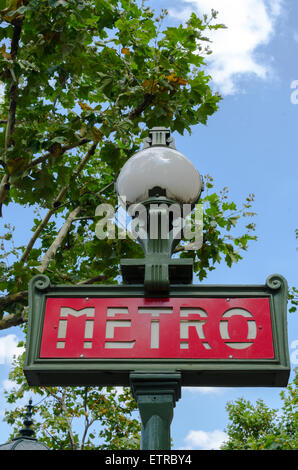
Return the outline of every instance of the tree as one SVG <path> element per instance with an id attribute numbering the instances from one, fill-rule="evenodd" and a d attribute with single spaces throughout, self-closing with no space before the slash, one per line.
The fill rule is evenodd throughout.
<path id="1" fill-rule="evenodd" d="M 95 208 L 103 200 L 116 206 L 116 197 L 112 185 L 125 160 L 138 150 L 142 139 L 149 128 L 162 123 L 173 131 L 182 133 L 198 123 L 204 123 L 217 109 L 220 98 L 209 86 L 210 79 L 204 68 L 204 46 L 209 43 L 205 36 L 206 30 L 221 27 L 212 23 L 217 14 L 212 11 L 211 19 L 201 20 L 193 13 L 185 26 L 161 28 L 165 12 L 155 19 L 150 7 L 138 6 L 134 0 L 112 1 L 71 0 L 67 2 L 60 0 L 10 0 L 2 13 L 2 25 L 0 37 L 3 42 L 0 58 L 2 69 L 1 78 L 5 88 L 4 100 L 0 108 L 3 130 L 0 136 L 2 160 L 0 194 L 3 216 L 7 216 L 6 207 L 13 203 L 34 206 L 40 215 L 34 219 L 31 238 L 26 245 L 19 247 L 13 245 L 12 227 L 7 223 L 7 232 L 2 237 L 1 290 L 8 293 L 0 301 L 2 329 L 25 321 L 23 307 L 27 305 L 27 283 L 35 273 L 47 273 L 53 283 L 113 282 L 119 271 L 119 257 L 139 250 L 130 240 L 123 241 L 99 240 L 94 237 Z M 219 261 L 222 253 L 229 265 L 240 258 L 237 249 L 246 249 L 253 225 L 249 223 L 243 235 L 231 239 L 230 245 L 217 228 L 229 231 L 242 215 L 249 215 L 252 198 L 248 198 L 241 212 L 237 213 L 236 204 L 227 202 L 227 193 L 207 195 L 206 200 L 210 206 L 205 222 L 205 244 L 196 269 L 202 279 L 210 266 L 210 260 Z M 4 262 L 10 255 L 14 256 L 14 263 Z M 206 188 L 213 186 L 210 178 Z"/>
<path id="2" fill-rule="evenodd" d="M 280 394 L 283 404 L 281 413 L 275 409 L 270 409 L 260 398 L 254 407 L 250 401 L 240 398 L 233 403 L 228 401 L 226 408 L 228 412 L 230 423 L 227 428 L 228 440 L 222 447 L 223 450 L 298 450 L 298 368 L 296 368 L 294 381 L 288 385 L 287 389 Z M 298 300 L 298 291 L 296 287 L 292 287 L 289 291 L 288 297 L 290 304 L 289 313 L 293 313 L 297 310 Z M 298 230 L 296 230 L 296 238 L 298 238 Z"/>
<path id="3" fill-rule="evenodd" d="M 11 207 L 15 204 L 34 207 L 37 214 L 32 223 L 32 236 L 24 245 L 17 247 L 14 241 L 14 228 L 7 220 L 6 231 L 1 237 L 0 290 L 4 293 L 0 300 L 0 329 L 27 324 L 27 285 L 32 276 L 39 273 L 46 273 L 54 284 L 117 283 L 120 258 L 141 256 L 140 248 L 131 240 L 100 240 L 95 237 L 95 209 L 101 201 L 117 206 L 113 184 L 123 163 L 139 149 L 148 129 L 160 124 L 182 134 L 198 124 L 206 124 L 207 120 L 218 108 L 221 97 L 212 91 L 204 57 L 210 53 L 207 31 L 223 27 L 216 23 L 216 11 L 200 20 L 193 12 L 186 24 L 175 27 L 164 27 L 166 10 L 157 16 L 147 5 L 133 0 L 0 0 L 1 15 L 0 40 L 0 78 L 4 87 L 4 97 L 0 107 L 0 199 L 1 215 L 6 222 Z M 232 231 L 253 214 L 251 210 L 254 195 L 249 195 L 240 209 L 228 199 L 227 187 L 218 194 L 214 191 L 212 178 L 207 176 L 205 181 L 204 244 L 200 251 L 186 251 L 183 241 L 177 248 L 179 255 L 193 257 L 196 274 L 202 279 L 223 259 L 229 266 L 238 261 L 252 239 L 253 223 L 241 225 L 238 234 Z"/>
<path id="4" fill-rule="evenodd" d="M 293 383 L 289 384 L 286 390 L 281 392 L 281 396 L 283 403 L 282 409 L 280 414 L 277 409 L 270 409 L 261 399 L 257 400 L 255 407 L 250 401 L 241 398 L 237 399 L 234 403 L 228 403 L 227 407 L 230 423 L 227 428 L 228 440 L 222 447 L 223 450 L 298 450 L 298 369 L 296 369 L 296 374 Z"/>
<path id="5" fill-rule="evenodd" d="M 33 409 L 34 430 L 39 440 L 45 443 L 49 449 L 60 450 L 71 450 L 138 449 L 140 444 L 140 423 L 134 412 L 137 408 L 136 401 L 132 398 L 129 388 L 99 387 L 29 387 L 22 371 L 23 355 L 19 355 L 14 361 L 12 370 L 8 377 L 16 384 L 13 388 L 5 392 L 7 402 L 13 405 L 13 409 L 5 411 L 5 421 L 12 426 L 11 438 L 15 437 L 23 426 L 23 422 L 25 411 L 24 407 L 14 405 L 29 394 L 34 397 L 33 404 L 38 403 Z M 22 341 L 19 346 L 23 346 Z"/>

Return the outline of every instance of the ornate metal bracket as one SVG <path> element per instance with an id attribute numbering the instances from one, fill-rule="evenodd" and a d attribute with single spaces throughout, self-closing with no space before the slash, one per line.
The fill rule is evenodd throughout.
<path id="1" fill-rule="evenodd" d="M 147 207 L 147 239 L 138 238 L 137 241 L 141 245 L 146 258 L 136 259 L 123 259 L 120 261 L 122 277 L 125 284 L 144 284 L 145 291 L 145 295 L 150 295 L 167 296 L 170 289 L 170 284 L 191 284 L 193 276 L 193 263 L 192 259 L 183 259 L 171 258 L 174 250 L 180 241 L 180 238 L 174 236 L 174 232 L 170 222 L 167 234 L 167 239 L 162 232 L 162 216 L 166 217 L 165 210 L 174 202 L 164 198 L 161 200 L 159 194 L 156 194 L 142 204 Z M 157 229 L 155 237 L 151 236 L 151 226 L 153 211 L 155 211 L 155 215 L 154 219 L 157 223 Z M 156 192 L 158 188 L 154 188 Z"/>

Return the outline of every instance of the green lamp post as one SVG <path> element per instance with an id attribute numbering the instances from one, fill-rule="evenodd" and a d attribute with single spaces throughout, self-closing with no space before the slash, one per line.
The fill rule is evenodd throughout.
<path id="1" fill-rule="evenodd" d="M 193 275 L 192 259 L 171 259 L 173 252 L 181 238 L 182 230 L 178 237 L 175 228 L 177 220 L 181 223 L 181 216 L 189 214 L 199 199 L 203 187 L 201 176 L 191 162 L 175 148 L 174 140 L 167 128 L 157 127 L 149 131 L 149 137 L 145 140 L 143 149 L 128 160 L 120 172 L 116 185 L 118 196 L 132 216 L 138 213 L 137 239 L 144 251 L 145 259 L 121 259 L 122 276 L 124 284 L 138 284 L 143 283 L 145 296 L 151 297 L 168 297 L 171 284 L 191 284 Z M 132 392 L 137 402 L 142 422 L 142 436 L 141 449 L 160 450 L 170 449 L 170 427 L 176 402 L 181 396 L 181 374 L 169 371 L 165 373 L 130 373 L 130 380 Z"/>
<path id="2" fill-rule="evenodd" d="M 287 281 L 279 274 L 269 275 L 264 285 L 216 285 L 192 284 L 193 268 L 191 259 L 178 259 L 172 256 L 182 235 L 177 228 L 184 216 L 191 213 L 202 192 L 202 181 L 198 172 L 189 160 L 176 150 L 168 129 L 154 127 L 145 141 L 144 148 L 129 159 L 120 172 L 116 185 L 117 194 L 134 221 L 134 234 L 144 251 L 144 258 L 121 260 L 123 285 L 53 285 L 47 276 L 37 275 L 30 282 L 28 332 L 24 371 L 30 386 L 130 386 L 138 405 L 142 423 L 142 450 L 170 450 L 170 429 L 174 407 L 181 394 L 181 386 L 287 386 L 290 369 L 287 333 Z M 187 234 L 183 225 L 183 238 Z"/>

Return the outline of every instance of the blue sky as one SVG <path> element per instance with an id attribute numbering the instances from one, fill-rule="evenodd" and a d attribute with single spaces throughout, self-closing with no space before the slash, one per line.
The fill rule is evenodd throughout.
<path id="1" fill-rule="evenodd" d="M 209 174 L 213 177 L 217 191 L 227 185 L 231 199 L 240 205 L 251 192 L 255 194 L 254 211 L 258 213 L 255 219 L 258 241 L 251 243 L 242 261 L 230 268 L 222 264 L 205 279 L 204 284 L 264 284 L 268 274 L 279 273 L 286 278 L 290 286 L 298 286 L 297 257 L 295 230 L 298 226 L 297 214 L 298 186 L 297 134 L 298 122 L 298 92 L 295 96 L 294 80 L 298 80 L 298 27 L 295 21 L 298 16 L 298 3 L 294 0 L 200 0 L 188 1 L 148 0 L 154 9 L 169 8 L 169 22 L 176 24 L 188 17 L 191 11 L 209 13 L 211 7 L 219 11 L 219 20 L 229 26 L 227 30 L 217 32 L 213 39 L 214 56 L 210 58 L 209 71 L 214 78 L 212 86 L 221 93 L 224 98 L 217 113 L 209 119 L 208 125 L 195 127 L 191 136 L 175 135 L 176 147 L 193 162 L 201 174 Z M 280 407 L 280 388 L 183 388 L 182 397 L 176 406 L 171 431 L 175 449 L 203 449 L 218 448 L 224 437 L 224 430 L 228 423 L 225 404 L 241 396 L 254 402 L 261 397 L 269 407 Z M 11 329 L 0 333 L 0 387 L 5 386 L 9 368 L 9 351 L 14 352 L 18 329 Z M 4 223 L 14 223 L 20 242 L 29 237 L 29 222 L 22 211 L 5 209 Z M 288 323 L 290 355 L 292 368 L 298 365 L 295 343 L 298 339 L 298 313 L 289 315 Z M 9 428 L 0 422 L 0 442 L 5 442 Z M 0 409 L 4 408 L 4 400 L 0 394 Z"/>

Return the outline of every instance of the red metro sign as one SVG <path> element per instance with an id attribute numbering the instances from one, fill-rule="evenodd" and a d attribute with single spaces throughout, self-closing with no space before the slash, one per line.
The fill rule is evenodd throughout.
<path id="1" fill-rule="evenodd" d="M 115 358 L 159 358 L 226 359 L 230 358 L 251 359 L 274 359 L 274 353 L 269 298 L 238 298 L 234 299 L 210 298 L 184 298 L 150 299 L 140 298 L 53 298 L 47 300 L 46 304 L 40 351 L 40 358 L 100 358 L 104 359 Z"/>
<path id="2" fill-rule="evenodd" d="M 287 333 L 287 283 L 281 275 L 273 275 L 268 278 L 265 285 L 241 286 L 180 285 L 171 286 L 169 296 L 163 298 L 145 297 L 143 285 L 111 285 L 53 286 L 45 275 L 37 275 L 31 281 L 29 287 L 29 306 L 28 333 L 24 370 L 29 385 L 91 385 L 130 385 L 131 374 L 138 372 L 151 374 L 179 372 L 184 386 L 286 386 L 290 372 Z"/>

